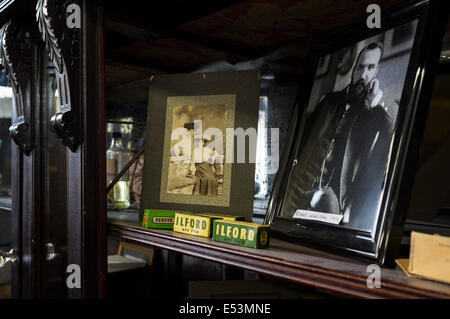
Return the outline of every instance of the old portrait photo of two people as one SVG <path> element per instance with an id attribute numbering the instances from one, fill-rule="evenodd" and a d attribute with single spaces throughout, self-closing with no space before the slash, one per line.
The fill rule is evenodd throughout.
<path id="1" fill-rule="evenodd" d="M 387 167 L 393 134 L 417 25 L 415 20 L 321 57 L 315 74 L 315 78 L 308 105 L 301 143 L 297 153 L 297 163 L 291 171 L 280 217 L 296 218 L 295 213 L 300 210 L 342 215 L 341 226 L 370 232 L 375 227 L 379 212 L 379 208 L 385 185 Z"/>

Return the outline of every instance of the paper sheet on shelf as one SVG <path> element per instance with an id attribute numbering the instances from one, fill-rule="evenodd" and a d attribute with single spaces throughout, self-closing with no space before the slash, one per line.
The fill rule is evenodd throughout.
<path id="1" fill-rule="evenodd" d="M 411 238 L 410 259 L 397 259 L 396 262 L 403 271 L 410 277 L 420 277 L 433 280 L 450 283 L 450 237 L 420 233 L 416 232 L 411 232 Z"/>

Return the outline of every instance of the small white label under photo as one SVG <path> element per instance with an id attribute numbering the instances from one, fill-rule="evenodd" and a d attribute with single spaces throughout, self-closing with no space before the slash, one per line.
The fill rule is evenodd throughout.
<path id="1" fill-rule="evenodd" d="M 293 218 L 298 219 L 309 220 L 313 220 L 331 224 L 338 225 L 342 220 L 344 216 L 345 215 L 340 215 L 327 213 L 317 212 L 316 211 L 304 210 L 298 209 L 293 216 Z"/>

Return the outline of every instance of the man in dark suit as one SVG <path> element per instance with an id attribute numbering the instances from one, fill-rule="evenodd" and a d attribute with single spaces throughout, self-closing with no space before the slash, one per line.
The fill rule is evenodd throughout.
<path id="1" fill-rule="evenodd" d="M 331 93 L 323 97 L 314 111 L 306 121 L 304 142 L 300 149 L 301 155 L 293 173 L 296 179 L 291 190 L 286 195 L 291 207 L 287 207 L 291 215 L 297 209 L 304 209 L 327 213 L 344 215 L 342 223 L 351 227 L 367 229 L 372 227 L 382 188 L 393 129 L 393 120 L 380 103 L 383 93 L 379 87 L 379 82 L 376 77 L 383 52 L 383 45 L 375 41 L 361 50 L 353 70 L 350 84 L 342 91 Z"/>

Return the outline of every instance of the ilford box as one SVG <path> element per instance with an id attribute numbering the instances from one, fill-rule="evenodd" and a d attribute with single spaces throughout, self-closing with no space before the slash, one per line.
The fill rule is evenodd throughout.
<path id="1" fill-rule="evenodd" d="M 225 215 L 196 213 L 180 212 L 176 212 L 175 216 L 174 227 L 174 231 L 188 234 L 203 237 L 211 237 L 212 233 L 212 229 L 214 220 L 221 219 L 225 220 L 234 221 L 238 219 L 244 219 L 244 217 Z"/>
<path id="2" fill-rule="evenodd" d="M 268 248 L 270 244 L 270 226 L 237 221 L 215 220 L 213 230 L 213 240 L 226 243 L 242 246 L 253 248 Z"/>
<path id="3" fill-rule="evenodd" d="M 147 228 L 171 229 L 173 229 L 174 218 L 177 211 L 169 210 L 163 210 L 145 209 L 143 219 L 142 227 Z"/>
<path id="4" fill-rule="evenodd" d="M 195 214 L 180 212 L 175 213 L 175 218 L 173 230 L 176 232 L 184 233 L 197 236 L 204 237 L 211 237 L 211 233 L 213 222 L 216 218 L 204 216 L 197 214 Z"/>

